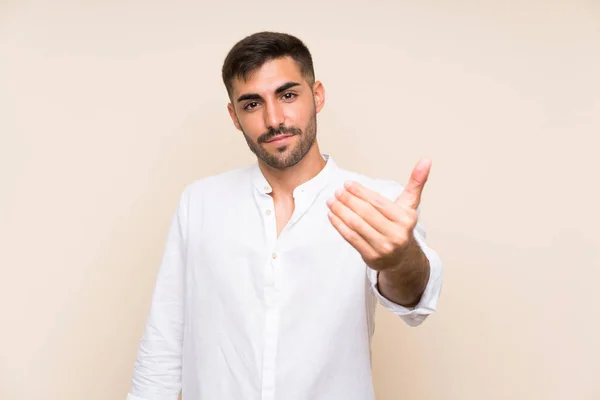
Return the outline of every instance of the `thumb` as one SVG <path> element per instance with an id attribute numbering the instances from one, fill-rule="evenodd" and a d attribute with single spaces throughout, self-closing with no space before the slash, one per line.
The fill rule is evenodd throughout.
<path id="1" fill-rule="evenodd" d="M 422 191 L 428 178 L 432 163 L 430 159 L 421 159 L 414 168 L 407 184 L 403 192 L 398 197 L 395 202 L 398 205 L 410 208 L 416 210 L 420 204 Z"/>

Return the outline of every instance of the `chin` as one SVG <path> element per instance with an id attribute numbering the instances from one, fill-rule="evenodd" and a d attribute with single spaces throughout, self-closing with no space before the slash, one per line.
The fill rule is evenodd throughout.
<path id="1" fill-rule="evenodd" d="M 283 145 L 279 147 L 276 147 L 275 152 L 274 154 L 277 155 L 285 153 L 289 150 L 290 146 L 288 145 Z"/>

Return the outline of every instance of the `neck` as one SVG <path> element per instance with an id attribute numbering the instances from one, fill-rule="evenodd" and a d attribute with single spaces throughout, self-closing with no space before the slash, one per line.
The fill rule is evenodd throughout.
<path id="1" fill-rule="evenodd" d="M 294 189 L 298 186 L 308 181 L 316 176 L 324 167 L 326 163 L 321 154 L 316 140 L 308 153 L 295 165 L 291 167 L 283 169 L 274 168 L 259 160 L 259 166 L 263 174 L 273 189 L 273 194 L 277 196 L 284 195 L 292 195 Z"/>

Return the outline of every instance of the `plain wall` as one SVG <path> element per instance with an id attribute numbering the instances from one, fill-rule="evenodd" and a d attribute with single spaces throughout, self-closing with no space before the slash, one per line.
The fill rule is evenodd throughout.
<path id="1" fill-rule="evenodd" d="M 225 53 L 241 37 L 263 29 L 289 32 L 303 38 L 313 53 L 317 77 L 325 84 L 327 99 L 318 121 L 321 148 L 348 169 L 405 183 L 415 162 L 426 155 L 434 162 L 423 197 L 422 217 L 430 242 L 444 260 L 445 280 L 438 311 L 419 328 L 411 328 L 379 307 L 374 345 L 374 379 L 379 400 L 497 399 L 582 400 L 600 399 L 600 315 L 597 291 L 600 278 L 599 192 L 600 104 L 600 5 L 593 1 L 387 1 L 368 2 L 194 1 L 0 1 L 0 400 L 117 400 L 126 397 L 170 218 L 181 190 L 191 181 L 255 161 L 244 140 L 229 120 L 220 69 Z"/>

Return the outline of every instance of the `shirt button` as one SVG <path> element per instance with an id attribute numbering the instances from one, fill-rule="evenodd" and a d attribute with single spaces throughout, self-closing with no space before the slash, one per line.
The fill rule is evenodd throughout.
<path id="1" fill-rule="evenodd" d="M 270 190 L 269 186 L 264 186 L 264 188 L 267 192 L 268 191 Z"/>
<path id="2" fill-rule="evenodd" d="M 269 209 L 265 211 L 266 215 L 270 215 L 271 213 L 271 209 L 270 211 Z"/>
<path id="3" fill-rule="evenodd" d="M 276 259 L 277 258 L 277 254 L 275 253 L 272 254 L 272 259 Z"/>

